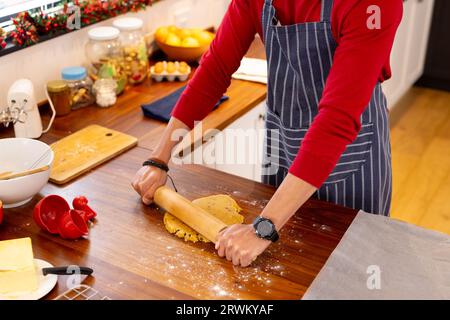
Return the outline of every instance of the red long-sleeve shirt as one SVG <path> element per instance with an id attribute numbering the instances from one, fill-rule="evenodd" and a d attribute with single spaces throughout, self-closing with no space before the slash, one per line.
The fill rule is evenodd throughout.
<path id="1" fill-rule="evenodd" d="M 334 168 L 346 146 L 354 140 L 361 127 L 360 116 L 369 102 L 376 82 L 388 79 L 391 75 L 389 60 L 390 53 L 397 28 L 401 20 L 403 9 L 401 0 L 335 0 L 332 12 L 332 29 L 334 37 L 338 44 L 331 69 L 318 107 L 319 111 L 305 137 L 297 155 L 289 171 L 296 176 L 317 187 L 322 185 Z M 209 49 L 203 56 L 199 67 L 178 102 L 173 112 L 173 116 L 192 128 L 195 121 L 203 119 L 210 111 L 230 84 L 231 76 L 238 68 L 242 59 L 257 33 L 262 37 L 261 17 L 264 0 L 233 0 Z M 321 0 L 274 0 L 273 4 L 278 18 L 283 25 L 307 22 L 320 21 Z M 367 9 L 374 5 L 380 8 L 381 29 L 369 29 L 366 24 L 372 13 Z"/>

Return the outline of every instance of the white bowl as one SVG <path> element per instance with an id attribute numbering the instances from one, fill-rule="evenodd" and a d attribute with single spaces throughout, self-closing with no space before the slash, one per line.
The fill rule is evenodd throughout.
<path id="1" fill-rule="evenodd" d="M 28 202 L 45 186 L 49 179 L 52 164 L 54 158 L 54 154 L 49 145 L 37 140 L 22 138 L 8 138 L 6 139 L 0 139 L 0 172 L 19 172 L 29 170 L 38 159 L 43 157 L 33 168 L 37 168 L 48 165 L 49 169 L 45 171 L 22 177 L 6 180 L 0 180 L 0 199 L 3 203 L 5 208 L 10 208 L 20 206 Z"/>

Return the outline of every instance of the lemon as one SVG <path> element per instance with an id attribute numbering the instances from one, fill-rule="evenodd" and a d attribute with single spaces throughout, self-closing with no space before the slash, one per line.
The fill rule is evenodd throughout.
<path id="1" fill-rule="evenodd" d="M 191 29 L 180 29 L 178 33 L 176 34 L 182 39 L 184 39 L 190 37 L 192 34 L 190 30 Z"/>
<path id="2" fill-rule="evenodd" d="M 181 46 L 186 47 L 199 47 L 200 45 L 199 41 L 195 38 L 191 37 L 187 37 L 182 41 Z"/>
<path id="3" fill-rule="evenodd" d="M 159 41 L 164 43 L 166 40 L 169 34 L 170 33 L 168 28 L 166 27 L 160 27 L 156 30 L 155 34 L 155 38 Z"/>
<path id="4" fill-rule="evenodd" d="M 181 40 L 177 35 L 173 33 L 169 33 L 169 34 L 165 42 L 167 45 L 176 46 L 180 46 L 181 44 Z"/>
<path id="5" fill-rule="evenodd" d="M 174 25 L 170 25 L 172 26 L 168 26 L 168 28 L 169 32 L 173 33 L 177 33 L 179 32 L 179 28 Z"/>
<path id="6" fill-rule="evenodd" d="M 201 32 L 204 31 L 203 29 L 199 28 L 190 28 L 189 30 L 192 36 L 196 36 L 197 35 Z"/>
<path id="7" fill-rule="evenodd" d="M 195 35 L 197 40 L 198 40 L 200 44 L 205 45 L 210 44 L 212 41 L 214 37 L 215 36 L 211 33 L 207 31 L 202 31 Z"/>

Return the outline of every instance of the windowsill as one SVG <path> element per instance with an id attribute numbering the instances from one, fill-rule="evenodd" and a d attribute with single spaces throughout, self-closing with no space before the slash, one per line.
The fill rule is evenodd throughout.
<path id="1" fill-rule="evenodd" d="M 74 30 L 72 31 L 62 32 L 49 35 L 40 36 L 38 42 L 34 44 L 27 46 L 22 46 L 16 45 L 10 41 L 8 42 L 7 43 L 6 47 L 0 50 L 0 57 L 19 51 L 38 44 L 58 37 L 67 34 L 71 33 L 79 30 Z M 93 24 L 89 25 L 90 26 Z"/>

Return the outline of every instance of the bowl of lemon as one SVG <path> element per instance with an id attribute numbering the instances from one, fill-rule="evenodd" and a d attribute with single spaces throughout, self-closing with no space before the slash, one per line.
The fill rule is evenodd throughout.
<path id="1" fill-rule="evenodd" d="M 214 34 L 205 30 L 197 28 L 180 28 L 173 26 L 164 26 L 157 29 L 155 33 L 155 41 L 159 48 L 167 55 L 170 60 L 175 60 L 191 62 L 199 59 L 205 51 L 206 52 L 210 44 L 214 38 Z"/>

